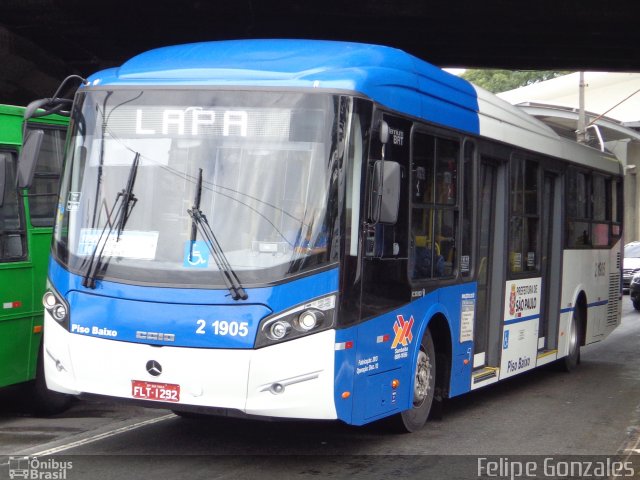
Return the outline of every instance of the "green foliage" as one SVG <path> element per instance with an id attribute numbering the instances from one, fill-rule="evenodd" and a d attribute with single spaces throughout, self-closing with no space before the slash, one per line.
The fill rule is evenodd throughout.
<path id="1" fill-rule="evenodd" d="M 498 93 L 528 85 L 571 73 L 568 71 L 513 71 L 507 70 L 485 69 L 477 70 L 471 69 L 464 72 L 461 77 L 474 84 L 488 90 L 493 93 Z"/>

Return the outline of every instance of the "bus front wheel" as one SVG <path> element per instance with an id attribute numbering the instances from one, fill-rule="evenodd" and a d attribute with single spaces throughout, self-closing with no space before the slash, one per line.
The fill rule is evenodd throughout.
<path id="1" fill-rule="evenodd" d="M 436 371 L 436 355 L 432 337 L 428 328 L 422 339 L 414 370 L 414 378 L 412 408 L 395 415 L 389 419 L 393 430 L 401 432 L 415 432 L 423 427 L 429 415 L 434 398 Z"/>

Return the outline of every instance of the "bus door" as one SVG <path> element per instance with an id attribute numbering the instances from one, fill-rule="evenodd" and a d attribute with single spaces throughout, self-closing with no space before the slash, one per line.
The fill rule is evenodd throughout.
<path id="1" fill-rule="evenodd" d="M 560 306 L 562 250 L 561 225 L 561 186 L 560 177 L 556 172 L 545 171 L 543 175 L 542 213 L 541 221 L 542 235 L 541 273 L 542 277 L 542 300 L 538 339 L 538 362 L 545 356 L 546 352 L 554 352 L 557 347 L 557 336 Z"/>
<path id="2" fill-rule="evenodd" d="M 402 171 L 400 201 L 396 222 L 379 222 L 374 224 L 368 223 L 364 233 L 364 259 L 362 267 L 362 283 L 361 314 L 363 319 L 375 317 L 409 303 L 412 296 L 407 276 L 408 254 L 408 217 L 408 201 L 409 143 L 412 123 L 407 120 L 377 111 L 374 123 L 377 129 L 384 122 L 390 133 L 387 143 L 383 145 L 380 140 L 378 131 L 374 130 L 371 141 L 367 173 L 367 184 L 371 187 L 376 165 L 381 159 L 397 165 Z M 367 215 L 371 215 L 374 195 L 369 195 L 369 206 Z"/>
<path id="3" fill-rule="evenodd" d="M 24 221 L 23 201 L 16 188 L 17 151 L 0 149 L 0 180 L 3 184 L 0 212 L 0 294 L 0 387 L 29 380 L 29 348 L 31 340 L 31 318 L 29 314 L 33 309 L 32 287 L 32 264 L 27 262 L 26 233 Z"/>
<path id="4" fill-rule="evenodd" d="M 471 389 L 498 381 L 498 367 L 500 359 L 500 342 L 502 319 L 502 292 L 505 279 L 505 244 L 504 235 L 506 194 L 504 184 L 506 164 L 498 160 L 483 156 L 479 165 L 478 234 L 477 295 L 474 331 L 474 351 L 473 364 L 474 370 Z"/>
<path id="5" fill-rule="evenodd" d="M 27 130 L 42 130 L 44 134 L 36 162 L 32 182 L 27 192 L 27 199 L 29 212 L 27 226 L 30 230 L 29 247 L 29 255 L 33 265 L 33 293 L 37 306 L 40 311 L 39 300 L 45 291 L 53 225 L 58 205 L 58 192 L 62 167 L 64 146 L 66 134 L 66 125 L 47 125 L 39 123 L 27 123 Z"/>
<path id="6" fill-rule="evenodd" d="M 362 322 L 358 334 L 356 361 L 358 366 L 354 380 L 353 408 L 354 422 L 364 422 L 399 408 L 394 392 L 389 386 L 391 381 L 398 376 L 400 365 L 394 358 L 393 336 L 395 323 L 401 321 L 393 312 L 409 304 L 411 300 L 411 289 L 408 279 L 408 194 L 409 142 L 411 130 L 411 123 L 403 119 L 378 112 L 374 122 L 374 132 L 371 137 L 370 152 L 366 171 L 367 195 L 365 216 L 372 218 L 371 212 L 375 199 L 371 187 L 382 158 L 401 170 L 399 210 L 395 222 L 366 222 L 362 234 L 363 256 L 361 269 L 360 314 Z M 390 140 L 383 146 L 379 140 L 380 136 L 375 129 L 379 127 L 381 118 L 389 126 Z M 412 323 L 407 316 L 407 333 L 411 334 Z"/>
<path id="7" fill-rule="evenodd" d="M 551 214 L 553 198 L 542 201 L 544 195 L 551 195 L 552 176 L 544 175 L 540 160 L 516 151 L 511 157 L 509 164 L 509 193 L 507 231 L 508 240 L 506 254 L 508 260 L 507 277 L 504 287 L 503 322 L 500 368 L 500 378 L 506 378 L 536 367 L 540 343 L 540 332 L 547 330 L 547 324 L 543 320 L 546 284 L 544 278 L 552 261 L 549 255 L 549 244 L 544 236 L 552 233 L 553 220 Z M 549 210 L 543 213 L 543 206 Z"/>

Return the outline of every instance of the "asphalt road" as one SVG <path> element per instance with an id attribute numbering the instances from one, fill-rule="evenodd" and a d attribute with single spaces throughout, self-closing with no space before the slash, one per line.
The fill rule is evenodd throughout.
<path id="1" fill-rule="evenodd" d="M 28 457 L 43 479 L 57 472 L 65 479 L 184 478 L 387 478 L 551 478 L 613 478 L 610 463 L 618 460 L 624 468 L 620 478 L 640 478 L 640 316 L 625 295 L 622 325 L 605 341 L 583 348 L 581 366 L 570 374 L 548 367 L 522 374 L 505 382 L 447 401 L 441 419 L 431 420 L 421 432 L 405 435 L 392 435 L 375 424 L 357 428 L 334 422 L 286 421 L 268 422 L 228 419 L 182 419 L 167 411 L 126 406 L 100 401 L 78 401 L 67 413 L 48 419 L 33 418 L 21 413 L 12 391 L 0 393 L 0 480 L 9 478 L 9 466 L 16 472 L 16 457 Z M 569 460 L 576 462 L 578 470 L 564 472 Z M 529 461 L 532 471 L 519 471 Z M 487 462 L 495 462 L 496 470 L 490 470 Z M 606 465 L 605 470 L 584 470 Z M 603 477 L 591 475 L 603 471 Z"/>

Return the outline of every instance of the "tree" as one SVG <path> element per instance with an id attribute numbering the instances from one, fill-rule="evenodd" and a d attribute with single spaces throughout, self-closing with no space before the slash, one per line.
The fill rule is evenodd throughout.
<path id="1" fill-rule="evenodd" d="M 472 83 L 485 89 L 493 93 L 498 93 L 517 88 L 571 73 L 568 71 L 519 71 L 488 69 L 468 69 L 460 76 Z"/>

